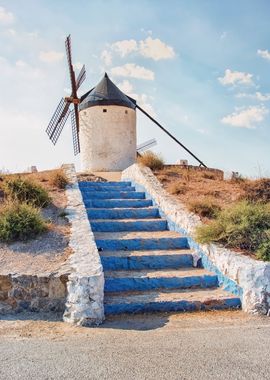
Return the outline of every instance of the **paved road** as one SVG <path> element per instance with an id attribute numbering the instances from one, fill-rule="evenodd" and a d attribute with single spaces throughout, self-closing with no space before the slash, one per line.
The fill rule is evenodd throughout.
<path id="1" fill-rule="evenodd" d="M 0 320 L 0 380 L 34 379 L 55 379 L 111 379 L 133 379 L 190 379 L 194 380 L 215 379 L 246 379 L 269 379 L 270 373 L 270 319 L 266 317 L 250 317 L 241 312 L 211 312 L 207 313 L 145 316 L 118 318 L 107 321 L 103 327 L 91 329 L 74 327 L 44 316 L 44 321 L 29 320 L 29 315 L 22 316 L 19 322 L 11 318 Z"/>

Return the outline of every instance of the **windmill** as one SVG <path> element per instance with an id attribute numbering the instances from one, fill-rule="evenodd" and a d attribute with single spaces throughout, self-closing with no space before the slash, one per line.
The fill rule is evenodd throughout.
<path id="1" fill-rule="evenodd" d="M 134 163 L 139 152 L 145 150 L 157 143 L 153 139 L 137 147 L 136 144 L 136 111 L 139 110 L 155 124 L 182 148 L 188 152 L 194 159 L 198 161 L 200 166 L 206 167 L 206 165 L 182 143 L 141 107 L 137 104 L 136 100 L 123 93 L 110 79 L 107 72 L 98 84 L 78 99 L 77 91 L 86 78 L 85 66 L 83 66 L 77 78 L 75 76 L 74 68 L 72 63 L 71 44 L 70 34 L 66 39 L 65 44 L 70 77 L 71 85 L 71 95 L 61 99 L 51 119 L 46 131 L 53 144 L 55 145 L 70 114 L 71 114 L 71 119 L 74 153 L 76 156 L 80 152 L 82 168 L 81 169 L 85 171 L 118 171 L 123 170 Z M 69 110 L 71 105 L 73 105 L 73 110 Z"/>
<path id="2" fill-rule="evenodd" d="M 78 107 L 80 100 L 77 95 L 77 91 L 85 79 L 86 77 L 85 64 L 81 69 L 76 79 L 74 68 L 72 63 L 71 42 L 71 38 L 69 34 L 65 41 L 65 45 L 68 64 L 70 78 L 71 84 L 71 95 L 67 97 L 61 99 L 52 117 L 46 130 L 46 132 L 55 146 L 58 140 L 66 122 L 71 113 L 71 121 L 73 142 L 74 154 L 76 155 L 80 152 L 79 129 L 79 112 Z M 70 110 L 71 103 L 73 106 L 73 110 Z"/>

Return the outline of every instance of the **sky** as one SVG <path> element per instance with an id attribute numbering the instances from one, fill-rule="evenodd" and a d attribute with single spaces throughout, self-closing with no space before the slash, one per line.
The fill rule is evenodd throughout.
<path id="1" fill-rule="evenodd" d="M 70 120 L 66 126 L 56 146 L 51 143 L 44 131 L 61 97 L 70 95 L 70 84 L 64 46 L 65 37 L 71 33 L 73 61 L 77 74 L 82 64 L 86 65 L 87 77 L 81 88 L 80 96 L 98 83 L 106 71 L 114 82 L 128 95 L 135 97 L 139 105 L 143 107 L 204 162 L 209 167 L 219 168 L 225 171 L 237 171 L 246 176 L 270 176 L 270 26 L 269 22 L 270 4 L 269 0 L 188 0 L 153 1 L 149 0 L 128 1 L 120 0 L 53 0 L 0 0 L 0 170 L 22 171 L 33 165 L 42 170 L 58 167 L 63 163 L 75 162 L 79 171 L 80 166 L 79 157 L 74 158 L 73 153 Z M 197 163 L 187 153 L 142 115 L 137 114 L 137 144 L 152 138 L 157 138 L 157 146 L 152 149 L 161 154 L 167 163 L 174 163 L 181 159 L 187 159 L 191 165 Z"/>

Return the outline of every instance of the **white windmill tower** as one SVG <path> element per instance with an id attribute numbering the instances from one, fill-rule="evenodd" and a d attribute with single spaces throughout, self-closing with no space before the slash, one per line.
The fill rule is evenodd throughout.
<path id="1" fill-rule="evenodd" d="M 101 171 L 120 171 L 133 164 L 136 160 L 136 101 L 125 95 L 110 79 L 106 73 L 97 86 L 82 96 L 79 107 L 80 125 L 80 130 L 79 134 L 82 170 Z"/>
<path id="2" fill-rule="evenodd" d="M 71 121 L 74 151 L 75 155 L 81 153 L 82 171 L 105 172 L 120 171 L 133 164 L 136 160 L 137 151 L 136 144 L 136 109 L 138 109 L 159 127 L 203 166 L 206 167 L 206 165 L 159 123 L 137 104 L 135 100 L 125 94 L 111 81 L 106 73 L 100 82 L 96 86 L 86 93 L 79 99 L 77 95 L 77 91 L 85 79 L 86 74 L 84 65 L 76 79 L 72 62 L 71 49 L 71 39 L 69 35 L 65 42 L 72 91 L 70 97 L 62 98 L 58 106 L 51 119 L 46 131 L 49 137 L 54 144 L 57 142 L 70 113 L 71 115 Z M 74 108 L 71 112 L 69 108 L 72 103 Z M 154 145 L 152 140 L 145 145 Z M 139 151 L 143 147 L 138 147 Z"/>

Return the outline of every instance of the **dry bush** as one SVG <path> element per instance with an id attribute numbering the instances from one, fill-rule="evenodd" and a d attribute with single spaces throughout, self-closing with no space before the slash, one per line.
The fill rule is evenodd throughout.
<path id="1" fill-rule="evenodd" d="M 151 151 L 148 151 L 144 153 L 138 158 L 138 162 L 145 166 L 149 167 L 152 170 L 161 170 L 164 166 L 164 162 L 163 158 L 159 155 Z"/>
<path id="2" fill-rule="evenodd" d="M 245 193 L 243 197 L 249 201 L 254 202 L 261 202 L 265 203 L 270 202 L 270 178 L 264 178 L 253 181 L 249 181 L 244 183 L 243 186 Z"/>
<path id="3" fill-rule="evenodd" d="M 18 176 L 7 177 L 2 186 L 5 195 L 9 200 L 21 202 L 25 203 L 30 204 L 37 207 L 46 207 L 51 201 L 47 190 L 43 187 L 37 183 L 29 179 Z"/>
<path id="4" fill-rule="evenodd" d="M 209 198 L 203 198 L 205 199 L 192 201 L 188 204 L 188 210 L 200 216 L 201 217 L 205 217 L 211 219 L 211 218 L 215 218 L 218 214 L 220 212 L 221 208 L 218 204 L 211 199 Z"/>
<path id="5" fill-rule="evenodd" d="M 202 175 L 202 177 L 206 179 L 215 180 L 217 179 L 215 174 L 213 173 L 207 172 L 203 172 Z"/>
<path id="6" fill-rule="evenodd" d="M 177 195 L 186 194 L 186 193 L 188 189 L 185 183 L 181 183 L 173 182 L 168 187 L 168 191 L 172 194 Z"/>
<path id="7" fill-rule="evenodd" d="M 50 181 L 51 185 L 52 185 L 60 189 L 65 189 L 67 185 L 69 182 L 67 177 L 63 171 L 61 170 L 60 170 L 52 173 L 50 177 Z"/>

